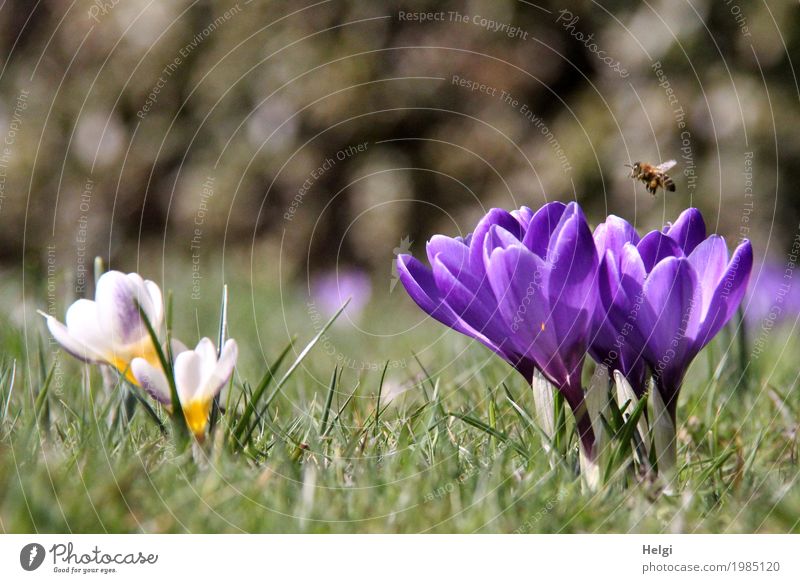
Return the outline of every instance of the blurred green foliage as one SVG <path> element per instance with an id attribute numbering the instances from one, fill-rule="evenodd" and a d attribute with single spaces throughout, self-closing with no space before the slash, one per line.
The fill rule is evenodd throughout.
<path id="1" fill-rule="evenodd" d="M 552 199 L 579 199 L 594 223 L 613 211 L 648 229 L 670 220 L 689 204 L 702 208 L 714 229 L 734 240 L 743 234 L 755 239 L 759 255 L 784 253 L 799 221 L 796 187 L 800 179 L 800 136 L 796 130 L 799 85 L 792 61 L 800 43 L 797 2 L 639 2 L 408 1 L 363 2 L 334 0 L 315 3 L 243 0 L 151 2 L 143 0 L 6 1 L 0 10 L 0 139 L 4 140 L 0 205 L 0 258 L 5 264 L 58 275 L 68 296 L 84 293 L 79 280 L 87 259 L 99 254 L 130 270 L 143 262 L 160 264 L 165 280 L 172 276 L 161 249 L 192 258 L 205 281 L 218 278 L 218 253 L 250 254 L 254 269 L 281 259 L 283 277 L 336 263 L 352 264 L 388 279 L 394 249 L 408 236 L 417 252 L 433 232 L 465 232 L 486 206 L 535 206 Z M 675 158 L 676 194 L 654 198 L 628 178 L 624 163 Z M 421 23 L 412 15 L 435 12 L 442 18 Z M 477 91 L 453 81 L 453 76 L 477 83 Z"/>

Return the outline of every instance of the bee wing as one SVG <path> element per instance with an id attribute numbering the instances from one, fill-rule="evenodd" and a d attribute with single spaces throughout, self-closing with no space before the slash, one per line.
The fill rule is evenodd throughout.
<path id="1" fill-rule="evenodd" d="M 656 167 L 658 171 L 663 172 L 665 172 L 669 170 L 674 167 L 677 163 L 675 160 L 670 160 L 660 164 Z"/>

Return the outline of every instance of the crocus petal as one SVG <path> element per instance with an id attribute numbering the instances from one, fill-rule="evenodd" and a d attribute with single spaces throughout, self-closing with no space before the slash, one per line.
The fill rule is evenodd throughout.
<path id="1" fill-rule="evenodd" d="M 515 235 L 498 225 L 493 225 L 489 230 L 484 240 L 484 267 L 495 248 L 507 248 L 521 243 Z"/>
<path id="2" fill-rule="evenodd" d="M 155 331 L 159 329 L 163 320 L 164 306 L 162 293 L 158 285 L 148 279 L 144 283 L 149 294 L 150 298 L 150 306 L 145 306 L 145 310 Z"/>
<path id="3" fill-rule="evenodd" d="M 476 275 L 482 275 L 484 272 L 484 261 L 483 257 L 484 247 L 484 240 L 492 226 L 497 225 L 512 233 L 516 238 L 521 239 L 522 235 L 521 225 L 513 215 L 503 209 L 493 208 L 483 217 L 474 230 L 470 243 L 470 266 Z"/>
<path id="4" fill-rule="evenodd" d="M 524 245 L 534 253 L 540 257 L 544 258 L 546 254 L 549 241 L 552 234 L 558 225 L 567 207 L 563 202 L 553 202 L 545 205 L 537 211 L 531 219 L 523 240 Z"/>
<path id="5" fill-rule="evenodd" d="M 552 303 L 557 301 L 559 305 L 568 305 L 569 307 L 593 310 L 595 294 L 589 293 L 596 284 L 598 261 L 592 235 L 581 210 L 575 205 L 576 211 L 563 225 L 547 254 L 553 265 L 549 289 Z"/>
<path id="6" fill-rule="evenodd" d="M 399 255 L 397 260 L 398 274 L 400 280 L 411 297 L 423 311 L 444 324 L 466 335 L 472 336 L 472 331 L 443 299 L 436 285 L 432 271 L 410 255 Z"/>
<path id="7" fill-rule="evenodd" d="M 651 271 L 657 263 L 668 257 L 684 257 L 683 251 L 676 241 L 664 234 L 658 231 L 652 231 L 643 237 L 637 246 L 637 249 L 647 272 Z"/>
<path id="8" fill-rule="evenodd" d="M 534 213 L 530 208 L 526 206 L 522 206 L 517 210 L 512 211 L 511 213 L 514 218 L 518 220 L 522 228 L 523 232 L 527 230 Z"/>
<path id="9" fill-rule="evenodd" d="M 173 357 L 177 356 L 179 354 L 188 350 L 188 347 L 181 341 L 172 337 L 170 345 L 172 351 Z"/>
<path id="10" fill-rule="evenodd" d="M 649 275 L 643 287 L 645 302 L 639 312 L 636 323 L 642 335 L 646 336 L 645 353 L 656 376 L 670 377 L 665 385 L 677 389 L 682 379 L 677 377 L 682 375 L 693 356 L 693 342 L 697 332 L 700 315 L 700 303 L 697 277 L 688 259 L 671 257 L 660 262 Z"/>
<path id="11" fill-rule="evenodd" d="M 752 269 L 753 259 L 752 247 L 750 241 L 744 240 L 735 251 L 713 294 L 707 310 L 703 315 L 703 321 L 697 336 L 695 349 L 699 351 L 704 345 L 708 343 L 731 318 L 738 307 L 746 291 Z"/>
<path id="12" fill-rule="evenodd" d="M 214 370 L 205 387 L 206 394 L 215 397 L 229 381 L 233 373 L 238 357 L 238 346 L 235 340 L 229 339 L 224 344 L 218 360 L 215 365 Z"/>
<path id="13" fill-rule="evenodd" d="M 212 401 L 230 378 L 238 356 L 238 347 L 235 341 L 230 339 L 224 344 L 219 360 L 212 340 L 203 337 L 194 350 L 181 353 L 175 360 L 174 367 L 175 384 L 187 424 L 196 437 L 201 440 L 205 432 Z"/>
<path id="14" fill-rule="evenodd" d="M 568 373 L 558 355 L 558 341 L 553 323 L 550 318 L 549 300 L 546 293 L 550 268 L 543 260 L 523 246 L 515 246 L 505 249 L 495 249 L 487 266 L 487 275 L 498 302 L 498 309 L 504 321 L 516 337 L 516 344 L 538 364 L 546 376 L 555 384 L 562 386 L 566 381 Z"/>
<path id="15" fill-rule="evenodd" d="M 208 338 L 204 336 L 198 343 L 194 351 L 200 356 L 200 371 L 201 379 L 207 379 L 211 377 L 215 369 L 217 362 L 217 353 L 213 342 Z"/>
<path id="16" fill-rule="evenodd" d="M 189 428 L 198 439 L 202 439 L 207 425 L 212 400 L 200 394 L 202 387 L 201 367 L 202 363 L 200 355 L 194 351 L 187 351 L 177 357 L 174 364 L 174 374 L 176 387 L 185 419 Z"/>
<path id="17" fill-rule="evenodd" d="M 598 272 L 598 299 L 595 311 L 595 328 L 593 342 L 603 350 L 610 350 L 617 335 L 617 327 L 621 328 L 624 324 L 624 319 L 617 324 L 611 312 L 615 302 L 627 307 L 628 302 L 624 291 L 620 284 L 620 276 L 614 254 L 611 250 L 607 250 L 599 265 Z"/>
<path id="18" fill-rule="evenodd" d="M 607 250 L 598 267 L 598 290 L 599 302 L 607 310 L 616 303 L 623 306 L 627 306 L 629 301 L 624 289 L 621 285 L 621 277 L 618 262 L 613 251 Z"/>
<path id="19" fill-rule="evenodd" d="M 695 208 L 689 208 L 682 212 L 678 219 L 671 225 L 665 229 L 665 233 L 680 245 L 685 255 L 689 255 L 706 237 L 706 228 L 704 220 L 699 210 Z"/>
<path id="20" fill-rule="evenodd" d="M 426 249 L 430 265 L 433 266 L 435 257 L 439 256 L 441 261 L 445 264 L 450 271 L 456 274 L 469 269 L 469 249 L 464 243 L 452 238 L 440 235 L 436 235 L 426 244 Z"/>
<path id="21" fill-rule="evenodd" d="M 131 370 L 133 375 L 141 388 L 145 390 L 151 397 L 165 405 L 171 405 L 171 397 L 169 384 L 165 374 L 161 368 L 153 366 L 143 358 L 134 358 L 131 363 Z"/>
<path id="22" fill-rule="evenodd" d="M 602 257 L 607 250 L 612 250 L 617 258 L 621 257 L 622 247 L 627 243 L 638 244 L 640 239 L 638 234 L 632 225 L 625 220 L 614 215 L 609 215 L 604 223 L 597 226 L 593 235 L 598 253 L 598 257 Z"/>
<path id="23" fill-rule="evenodd" d="M 591 344 L 591 356 L 599 363 L 621 372 L 640 395 L 645 393 L 646 366 L 642 354 L 642 350 L 645 340 L 636 327 L 631 325 L 631 319 L 635 319 L 637 309 L 620 282 L 620 275 L 614 254 L 611 250 L 607 250 L 598 270 L 598 306 L 595 311 L 595 327 Z M 640 283 L 633 279 L 628 286 L 629 290 L 634 284 L 637 291 L 632 298 L 643 298 Z"/>
<path id="24" fill-rule="evenodd" d="M 217 353 L 212 341 L 207 338 L 203 338 L 198 345 L 194 352 L 199 356 L 199 361 L 194 361 L 193 366 L 199 366 L 200 378 L 193 400 L 208 401 L 215 397 L 229 380 L 231 376 L 238 357 L 238 346 L 234 339 L 227 340 L 222 349 L 219 360 L 217 360 Z"/>
<path id="25" fill-rule="evenodd" d="M 712 235 L 697 246 L 688 258 L 698 277 L 702 294 L 702 314 L 706 313 L 719 283 L 728 266 L 728 251 L 724 239 L 717 235 Z"/>
<path id="26" fill-rule="evenodd" d="M 579 212 L 583 219 L 583 213 L 579 206 L 576 202 L 571 202 L 567 204 L 556 225 L 552 230 L 547 244 L 547 248 L 545 257 L 551 264 L 555 259 L 555 248 L 559 237 L 565 226 L 566 222 L 574 218 L 575 214 Z"/>
<path id="27" fill-rule="evenodd" d="M 464 322 L 473 330 L 477 331 L 490 340 L 492 345 L 497 347 L 511 340 L 502 319 L 498 317 L 496 302 L 488 285 L 484 287 L 470 272 L 463 272 L 457 276 L 449 271 L 437 255 L 434 261 L 433 270 L 436 285 L 441 294 L 443 299 Z"/>
<path id="28" fill-rule="evenodd" d="M 623 246 L 619 269 L 620 277 L 620 283 L 624 290 L 629 301 L 633 301 L 640 293 L 647 275 L 647 271 L 637 248 L 632 244 L 627 244 Z"/>
<path id="29" fill-rule="evenodd" d="M 582 359 L 588 338 L 590 318 L 594 311 L 597 294 L 592 292 L 597 285 L 597 270 L 598 260 L 591 233 L 580 209 L 575 204 L 576 212 L 564 222 L 554 243 L 548 251 L 548 256 L 553 258 L 553 268 L 550 275 L 548 291 L 552 315 L 564 359 L 570 369 Z"/>
<path id="30" fill-rule="evenodd" d="M 176 359 L 173 365 L 176 388 L 182 405 L 186 405 L 195 399 L 202 384 L 202 360 L 200 354 L 192 350 L 179 354 Z"/>
<path id="31" fill-rule="evenodd" d="M 126 275 L 116 271 L 108 271 L 99 279 L 96 292 L 96 299 L 98 314 L 102 326 L 107 332 L 110 342 L 115 345 L 125 345 L 139 342 L 148 334 L 140 316 L 136 303 L 137 301 L 149 315 L 155 315 L 156 311 L 152 305 L 152 297 L 139 276 L 135 274 Z"/>
<path id="32" fill-rule="evenodd" d="M 55 339 L 65 351 L 74 357 L 85 362 L 93 364 L 98 364 L 106 362 L 103 356 L 81 341 L 71 335 L 67 327 L 53 317 L 48 315 L 46 318 L 48 328 Z"/>

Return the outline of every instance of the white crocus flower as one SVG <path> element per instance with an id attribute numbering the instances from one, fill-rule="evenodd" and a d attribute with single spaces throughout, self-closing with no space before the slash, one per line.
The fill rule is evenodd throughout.
<path id="1" fill-rule="evenodd" d="M 194 350 L 186 350 L 179 353 L 175 357 L 173 368 L 177 392 L 187 425 L 198 440 L 202 440 L 206 429 L 212 401 L 230 379 L 238 356 L 238 347 L 234 339 L 230 339 L 225 342 L 218 359 L 215 346 L 209 338 L 202 338 Z M 163 369 L 158 365 L 154 365 L 142 358 L 135 358 L 131 364 L 133 373 L 142 387 L 157 400 L 165 404 L 170 404 L 170 387 Z"/>
<path id="2" fill-rule="evenodd" d="M 130 369 L 130 362 L 135 358 L 142 358 L 156 366 L 159 357 L 137 307 L 137 302 L 146 314 L 154 330 L 158 331 L 162 324 L 164 312 L 162 294 L 158 286 L 152 281 L 144 280 L 136 273 L 125 274 L 117 271 L 108 271 L 98 279 L 95 300 L 81 299 L 73 303 L 66 312 L 66 326 L 52 316 L 40 311 L 46 319 L 50 332 L 66 352 L 83 361 L 95 364 L 106 364 L 114 367 L 130 381 L 137 383 Z"/>

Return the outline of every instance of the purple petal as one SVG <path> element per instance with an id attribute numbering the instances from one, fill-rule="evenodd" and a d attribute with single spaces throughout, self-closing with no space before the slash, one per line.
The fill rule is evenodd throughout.
<path id="1" fill-rule="evenodd" d="M 621 285 L 621 276 L 618 267 L 618 261 L 615 257 L 613 251 L 607 250 L 600 262 L 598 268 L 598 305 L 604 307 L 606 310 L 616 302 L 627 306 L 628 300 L 627 296 Z M 599 312 L 603 311 L 603 307 L 597 311 Z"/>
<path id="2" fill-rule="evenodd" d="M 512 216 L 517 219 L 521 226 L 523 232 L 527 230 L 531 220 L 534 214 L 530 208 L 526 206 L 522 206 L 517 210 L 511 212 Z"/>
<path id="3" fill-rule="evenodd" d="M 674 380 L 680 380 L 694 355 L 692 351 L 700 317 L 699 294 L 697 277 L 688 259 L 672 257 L 659 262 L 647 278 L 643 288 L 645 300 L 637 319 L 637 326 L 646 339 L 645 353 L 655 374 L 666 376 Z"/>
<path id="4" fill-rule="evenodd" d="M 553 266 L 550 290 L 550 298 L 574 306 L 593 308 L 595 294 L 590 292 L 596 285 L 598 261 L 593 238 L 582 212 L 578 209 L 576 213 L 564 221 L 560 230 L 554 235 L 555 239 L 547 255 Z"/>
<path id="5" fill-rule="evenodd" d="M 745 240 L 735 251 L 714 292 L 707 310 L 703 315 L 703 321 L 697 337 L 696 351 L 708 343 L 731 318 L 740 304 L 745 293 L 752 269 L 753 259 L 752 247 L 750 241 Z"/>
<path id="6" fill-rule="evenodd" d="M 640 256 L 643 262 L 645 269 L 648 273 L 663 259 L 670 257 L 683 257 L 684 253 L 680 246 L 674 240 L 663 233 L 658 231 L 652 231 L 642 238 L 637 247 Z"/>
<path id="7" fill-rule="evenodd" d="M 515 336 L 516 345 L 534 360 L 548 378 L 556 384 L 562 385 L 566 383 L 569 373 L 560 357 L 558 341 L 551 318 L 546 291 L 549 278 L 549 268 L 543 260 L 523 246 L 516 246 L 505 249 L 497 249 L 493 251 L 487 266 L 487 273 L 498 304 L 498 308 L 506 324 Z"/>
<path id="8" fill-rule="evenodd" d="M 411 297 L 420 308 L 435 319 L 449 327 L 465 335 L 480 341 L 493 350 L 499 350 L 485 335 L 474 329 L 461 318 L 443 298 L 436 284 L 432 270 L 428 268 L 410 255 L 400 255 L 397 260 L 399 278 Z"/>
<path id="9" fill-rule="evenodd" d="M 484 253 L 483 258 L 485 267 L 494 249 L 499 248 L 507 248 L 511 246 L 519 245 L 520 241 L 510 232 L 497 224 L 491 227 L 484 240 Z"/>
<path id="10" fill-rule="evenodd" d="M 626 243 L 638 244 L 640 239 L 638 234 L 632 225 L 622 218 L 613 215 L 609 215 L 604 223 L 597 226 L 593 235 L 598 252 L 598 256 L 602 257 L 606 250 L 613 250 L 617 258 L 621 256 L 622 248 Z"/>
<path id="11" fill-rule="evenodd" d="M 576 214 L 580 214 L 584 221 L 582 210 L 580 208 L 575 202 L 571 202 L 566 206 L 555 227 L 552 231 L 549 239 L 547 243 L 547 248 L 546 252 L 547 260 L 551 263 L 555 261 L 555 250 L 557 243 L 557 241 L 563 230 L 565 223 L 573 218 Z"/>
<path id="12" fill-rule="evenodd" d="M 154 326 L 158 326 L 161 322 L 152 322 L 152 316 L 157 316 L 157 311 L 152 303 L 152 297 L 143 280 L 136 274 L 125 274 L 115 271 L 108 271 L 99 279 L 95 296 L 100 324 L 108 331 L 109 341 L 112 345 L 127 345 L 140 342 L 148 336 L 148 332 L 142 320 L 137 306 L 137 302 L 147 314 Z"/>
<path id="13" fill-rule="evenodd" d="M 493 208 L 481 220 L 476 227 L 472 235 L 470 243 L 470 265 L 476 275 L 484 274 L 484 263 L 483 259 L 484 241 L 492 226 L 497 225 L 503 228 L 520 240 L 522 236 L 522 232 L 520 224 L 514 216 L 502 209 Z"/>
<path id="14" fill-rule="evenodd" d="M 567 207 L 564 203 L 558 202 L 553 202 L 545 205 L 539 209 L 531 219 L 523 240 L 524 245 L 534 253 L 540 257 L 544 258 L 546 254 L 551 235 L 558 225 Z"/>
<path id="15" fill-rule="evenodd" d="M 414 302 L 425 312 L 442 323 L 463 333 L 469 335 L 468 329 L 454 312 L 443 300 L 436 286 L 432 271 L 410 255 L 399 255 L 397 261 L 399 279 L 402 283 Z"/>
<path id="16" fill-rule="evenodd" d="M 698 209 L 694 208 L 689 208 L 682 212 L 678 219 L 671 225 L 665 229 L 665 233 L 675 241 L 676 241 L 683 250 L 685 255 L 689 255 L 706 237 L 706 227 L 702 215 Z"/>
<path id="17" fill-rule="evenodd" d="M 489 340 L 493 346 L 510 348 L 510 340 L 508 331 L 497 311 L 496 302 L 488 286 L 481 286 L 480 281 L 469 272 L 465 271 L 457 275 L 452 273 L 437 255 L 434 261 L 433 272 L 436 285 L 444 300 L 458 316 L 462 320 L 472 329 L 479 332 Z"/>
<path id="18" fill-rule="evenodd" d="M 641 349 L 643 345 L 642 337 L 631 324 L 630 316 L 634 315 L 633 306 L 620 282 L 620 275 L 618 269 L 618 261 L 611 250 L 607 250 L 600 263 L 598 275 L 599 285 L 598 303 L 594 316 L 594 329 L 590 349 L 592 357 L 599 363 L 621 372 L 627 379 L 638 395 L 644 394 L 646 387 L 646 376 L 647 372 Z"/>
<path id="19" fill-rule="evenodd" d="M 696 273 L 699 281 L 702 295 L 702 314 L 706 313 L 721 279 L 728 267 L 728 251 L 724 239 L 717 235 L 712 235 L 697 246 L 688 258 Z"/>
<path id="20" fill-rule="evenodd" d="M 590 316 L 594 311 L 597 294 L 597 272 L 598 260 L 593 238 L 580 208 L 576 206 L 576 212 L 563 222 L 552 246 L 548 251 L 548 255 L 553 261 L 553 268 L 550 277 L 548 293 L 557 336 L 564 350 L 568 352 L 581 353 L 585 350 Z"/>
<path id="21" fill-rule="evenodd" d="M 609 318 L 617 330 L 625 330 L 625 340 L 637 354 L 641 353 L 649 331 L 643 336 L 635 324 L 644 303 L 644 293 L 643 288 L 646 276 L 643 264 L 636 248 L 631 244 L 626 244 L 622 249 L 623 256 L 619 263 L 609 251 L 600 266 L 598 280 L 599 301 L 608 312 Z"/>
<path id="22" fill-rule="evenodd" d="M 457 274 L 463 270 L 469 269 L 469 248 L 461 242 L 452 238 L 440 235 L 435 235 L 427 244 L 426 249 L 429 262 L 432 267 L 436 257 L 439 256 L 440 260 L 445 264 L 450 271 Z"/>
<path id="23" fill-rule="evenodd" d="M 606 255 L 600 263 L 598 271 L 598 298 L 593 318 L 593 331 L 591 341 L 591 347 L 593 351 L 593 356 L 597 359 L 602 360 L 600 353 L 609 352 L 617 335 L 617 324 L 612 320 L 611 309 L 615 300 L 620 293 L 624 294 L 619 282 L 619 275 L 616 268 L 616 264 L 611 251 L 607 251 Z"/>
<path id="24" fill-rule="evenodd" d="M 623 246 L 619 270 L 620 283 L 625 292 L 628 300 L 634 302 L 641 296 L 642 290 L 647 274 L 644 263 L 639 253 L 638 248 L 631 244 L 627 244 Z"/>

